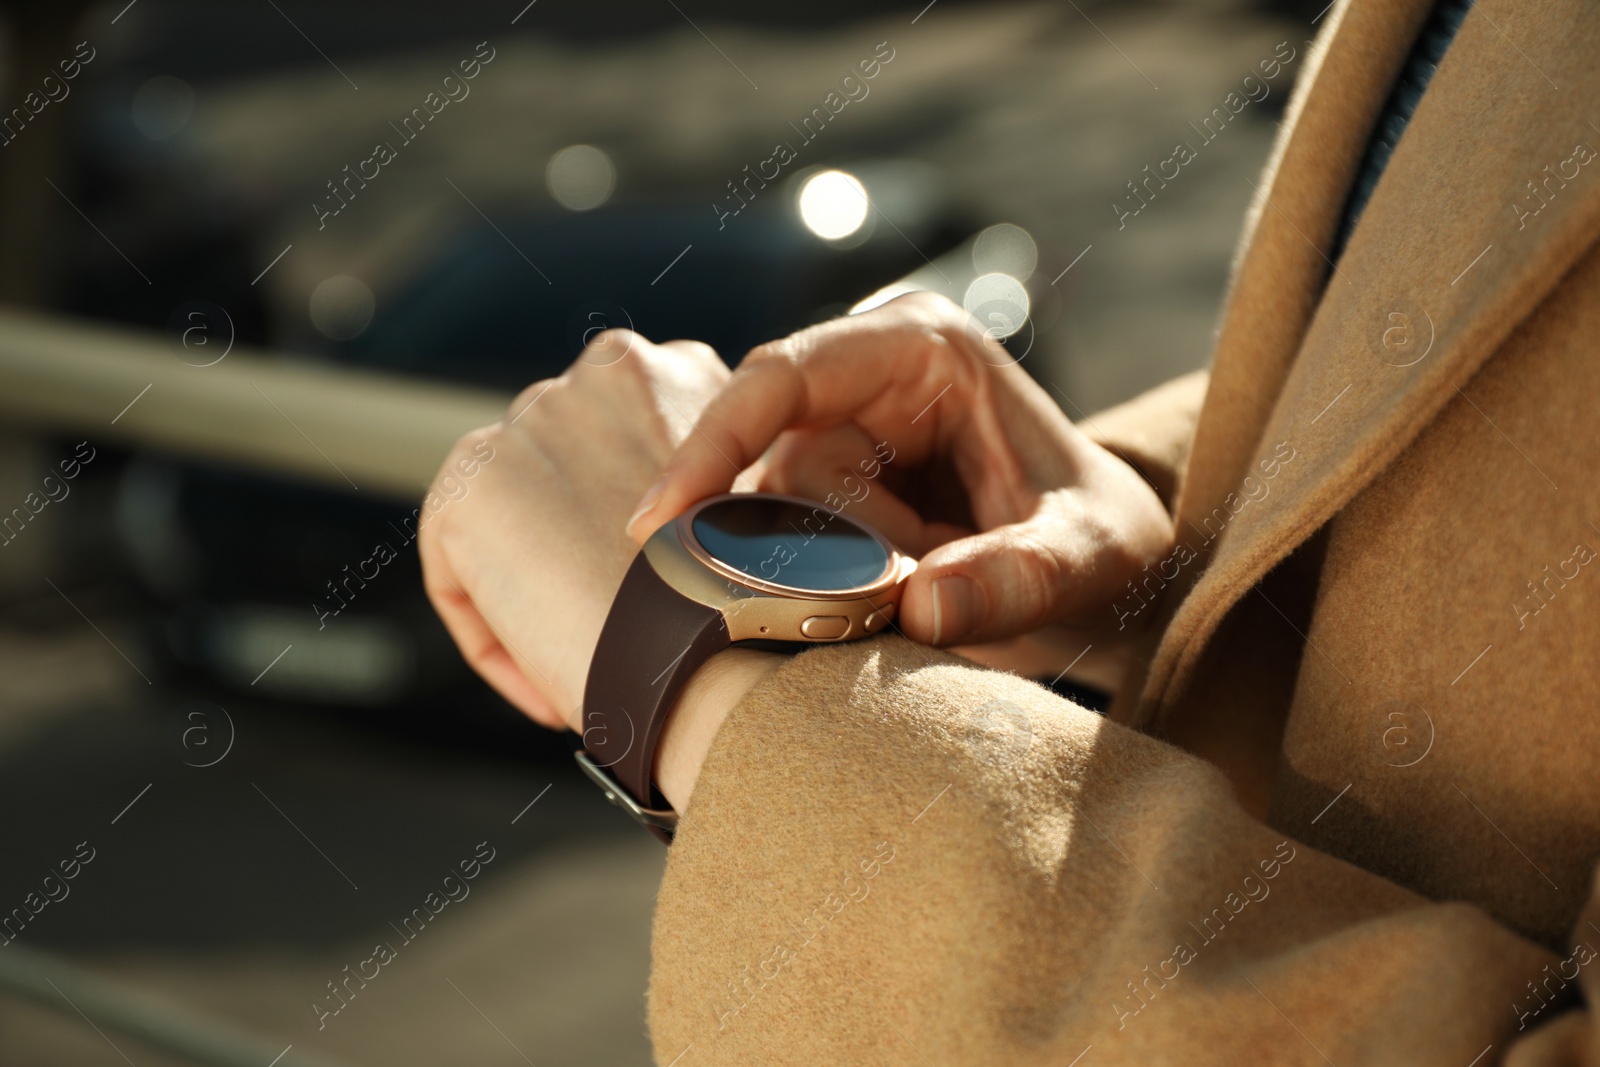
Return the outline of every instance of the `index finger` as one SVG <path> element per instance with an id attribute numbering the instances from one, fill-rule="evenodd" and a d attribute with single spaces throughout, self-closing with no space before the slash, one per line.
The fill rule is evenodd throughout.
<path id="1" fill-rule="evenodd" d="M 785 429 L 832 425 L 869 412 L 876 404 L 922 405 L 947 389 L 964 396 L 963 380 L 974 370 L 964 351 L 964 311 L 947 301 L 927 294 L 910 294 L 866 313 L 823 323 L 752 351 L 706 408 L 664 469 L 661 479 L 646 493 L 628 526 L 628 533 L 641 545 L 656 529 L 702 498 L 727 491 L 741 472 L 757 461 Z M 937 417 L 912 430 L 911 451 L 923 452 L 940 431 Z"/>

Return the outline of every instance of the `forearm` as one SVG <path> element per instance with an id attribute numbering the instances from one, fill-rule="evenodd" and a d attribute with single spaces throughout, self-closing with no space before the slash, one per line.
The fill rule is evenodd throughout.
<path id="1" fill-rule="evenodd" d="M 706 753 L 727 716 L 751 689 L 790 657 L 782 655 L 732 647 L 711 658 L 692 676 L 676 702 L 663 728 L 656 754 L 655 782 L 674 810 L 680 813 L 686 811 Z"/>

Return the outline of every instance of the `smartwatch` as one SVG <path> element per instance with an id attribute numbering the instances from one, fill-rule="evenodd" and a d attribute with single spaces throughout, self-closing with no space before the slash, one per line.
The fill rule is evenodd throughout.
<path id="1" fill-rule="evenodd" d="M 630 565 L 605 621 L 587 678 L 574 754 L 581 768 L 616 803 L 663 841 L 670 842 L 678 818 L 653 783 L 653 768 L 662 725 L 688 678 L 716 652 L 734 645 L 783 651 L 860 639 L 882 630 L 892 620 L 905 581 L 917 567 L 868 524 L 812 500 L 773 493 L 733 493 L 705 499 L 651 535 Z"/>

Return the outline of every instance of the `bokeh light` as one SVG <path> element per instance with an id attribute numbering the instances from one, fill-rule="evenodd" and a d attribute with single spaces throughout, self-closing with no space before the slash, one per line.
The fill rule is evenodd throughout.
<path id="1" fill-rule="evenodd" d="M 1030 299 L 1024 286 L 1015 278 L 1005 273 L 988 273 L 975 278 L 966 289 L 962 304 L 975 318 L 988 335 L 998 340 L 1012 336 L 1026 324 L 1030 309 Z"/>
<path id="2" fill-rule="evenodd" d="M 1021 282 L 1027 281 L 1037 267 L 1037 246 L 1032 236 L 1021 227 L 1006 222 L 985 228 L 974 241 L 972 256 L 974 268 L 980 275 L 994 273 L 1007 275 Z"/>
<path id="3" fill-rule="evenodd" d="M 162 75 L 147 79 L 136 93 L 132 105 L 132 120 L 141 133 L 151 140 L 163 140 L 176 134 L 188 123 L 193 111 L 195 95 L 190 85 L 182 80 L 171 76 Z"/>
<path id="4" fill-rule="evenodd" d="M 866 221 L 869 209 L 867 190 L 856 177 L 843 171 L 827 170 L 812 176 L 804 184 L 799 192 L 798 204 L 802 222 L 816 235 L 828 240 L 839 240 L 854 234 Z"/>
<path id="5" fill-rule="evenodd" d="M 320 333 L 332 340 L 350 340 L 364 332 L 372 319 L 375 307 L 374 297 L 369 287 L 359 279 L 348 275 L 335 275 L 324 280 L 316 286 L 311 295 L 309 313 L 312 324 Z"/>
<path id="6" fill-rule="evenodd" d="M 616 184 L 616 169 L 609 155 L 600 148 L 587 144 L 576 144 L 561 149 L 553 155 L 547 167 L 546 178 L 548 190 L 553 198 L 566 209 L 579 212 L 591 210 L 604 204 L 611 196 Z"/>

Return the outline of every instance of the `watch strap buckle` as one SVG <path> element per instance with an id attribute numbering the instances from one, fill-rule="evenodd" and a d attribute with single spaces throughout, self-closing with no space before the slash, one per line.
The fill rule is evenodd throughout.
<path id="1" fill-rule="evenodd" d="M 637 822 L 669 840 L 676 829 L 680 815 L 672 809 L 653 809 L 643 806 L 622 787 L 605 768 L 595 762 L 585 749 L 579 748 L 574 751 L 574 758 L 585 775 L 603 790 L 607 800 L 621 808 Z"/>

